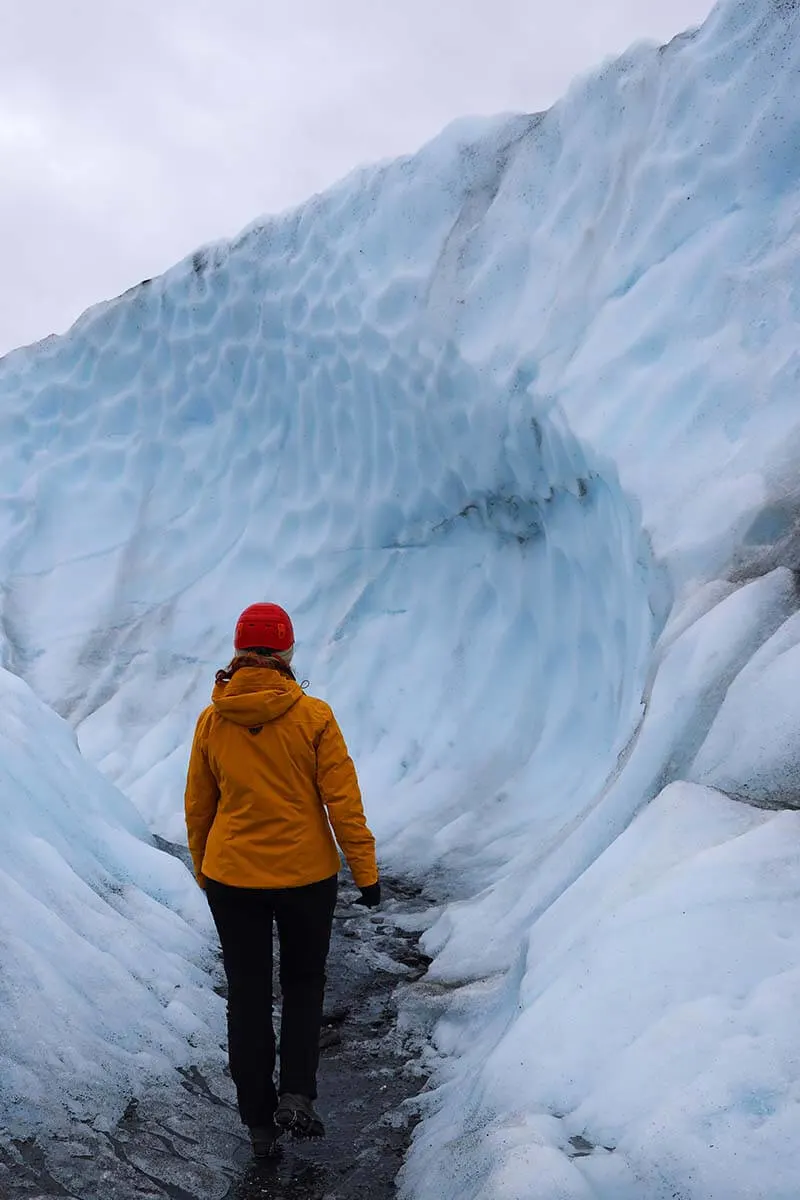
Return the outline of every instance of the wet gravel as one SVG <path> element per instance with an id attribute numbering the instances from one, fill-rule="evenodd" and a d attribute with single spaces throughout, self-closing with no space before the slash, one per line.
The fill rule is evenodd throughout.
<path id="1" fill-rule="evenodd" d="M 406 1151 L 415 1119 L 414 1097 L 426 1083 L 418 1059 L 419 1047 L 397 1032 L 395 992 L 399 984 L 412 983 L 424 974 L 427 963 L 417 944 L 426 905 L 415 891 L 399 881 L 386 880 L 382 908 L 369 912 L 354 905 L 356 889 L 343 885 L 336 913 L 329 965 L 318 1106 L 327 1126 L 327 1138 L 313 1142 L 284 1139 L 281 1157 L 276 1162 L 255 1162 L 235 1109 L 233 1088 L 226 1070 L 189 1068 L 129 1104 L 121 1122 L 113 1129 L 81 1121 L 45 1140 L 0 1140 L 0 1199 L 5 1200 L 182 1200 L 388 1200 L 396 1195 L 394 1181 Z"/>

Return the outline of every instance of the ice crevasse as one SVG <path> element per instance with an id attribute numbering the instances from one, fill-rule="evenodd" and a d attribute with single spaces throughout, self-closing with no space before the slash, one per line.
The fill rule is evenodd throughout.
<path id="1" fill-rule="evenodd" d="M 18 869 L 28 813 L 9 791 L 20 837 L 0 847 L 0 887 L 10 890 L 12 982 L 0 1026 L 7 1061 L 24 1063 L 26 905 L 40 903 L 86 941 L 85 907 L 99 895 L 95 860 L 74 850 L 94 840 L 97 815 L 126 831 L 108 872 L 132 862 L 115 919 L 156 945 L 156 923 L 171 923 L 174 970 L 190 974 L 194 895 L 175 874 L 161 878 L 132 806 L 163 836 L 181 836 L 180 795 L 189 736 L 240 607 L 260 595 L 280 600 L 297 616 L 300 668 L 335 706 L 357 760 L 385 866 L 420 878 L 442 902 L 424 937 L 434 961 L 424 985 L 406 997 L 403 1021 L 431 1023 L 431 1086 L 399 1186 L 417 1198 L 796 1198 L 800 1097 L 800 862 L 797 665 L 800 655 L 796 467 L 800 445 L 800 9 L 777 0 L 727 0 L 700 29 L 661 48 L 638 47 L 575 86 L 548 113 L 458 123 L 414 157 L 361 171 L 293 213 L 264 221 L 85 315 L 69 334 L 14 353 L 0 363 L 0 545 L 4 687 L 50 706 L 75 729 L 98 800 L 89 812 L 54 794 L 41 807 L 37 879 Z M 219 1018 L 211 1008 L 190 1034 L 197 1043 Z M 81 1011 L 65 1001 L 81 1045 Z M 71 968 L 53 952 L 62 982 Z"/>

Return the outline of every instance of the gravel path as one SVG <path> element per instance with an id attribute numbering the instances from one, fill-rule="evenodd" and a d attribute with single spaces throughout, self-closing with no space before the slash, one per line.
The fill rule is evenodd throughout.
<path id="1" fill-rule="evenodd" d="M 399 982 L 413 982 L 423 974 L 427 963 L 418 948 L 415 915 L 426 907 L 413 890 L 390 880 L 383 885 L 387 900 L 379 911 L 370 913 L 351 904 L 358 892 L 344 885 L 337 910 L 329 966 L 319 1103 L 329 1134 L 322 1142 L 287 1142 L 280 1161 L 263 1165 L 253 1161 L 233 1104 L 233 1088 L 225 1071 L 204 1074 L 192 1067 L 176 1076 L 174 1085 L 151 1091 L 130 1104 L 122 1121 L 111 1131 L 77 1121 L 69 1131 L 46 1141 L 0 1141 L 0 1199 L 13 1200 L 255 1200 L 382 1200 L 395 1196 L 394 1180 L 407 1147 L 414 1120 L 413 1098 L 424 1084 L 413 1046 L 405 1045 L 397 1032 L 393 994 Z"/>

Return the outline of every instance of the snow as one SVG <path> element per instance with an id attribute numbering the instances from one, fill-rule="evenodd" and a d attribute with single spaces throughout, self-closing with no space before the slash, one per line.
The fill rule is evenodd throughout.
<path id="1" fill-rule="evenodd" d="M 82 808 L 72 786 L 41 794 L 44 829 L 67 828 L 72 847 L 92 846 L 102 825 L 128 831 L 106 869 L 115 878 L 137 863 L 129 893 L 139 938 L 168 922 L 173 971 L 198 988 L 203 908 L 178 866 L 148 847 L 118 787 L 163 837 L 182 837 L 181 795 L 189 738 L 242 606 L 264 596 L 288 606 L 299 631 L 298 667 L 334 706 L 356 758 L 385 869 L 419 878 L 439 901 L 423 940 L 434 961 L 424 986 L 404 992 L 404 1021 L 432 1035 L 431 1084 L 401 1184 L 408 1198 L 793 1198 L 798 1124 L 797 814 L 764 808 L 797 804 L 797 478 L 800 291 L 798 177 L 800 9 L 768 0 L 724 0 L 701 29 L 662 48 L 638 47 L 575 86 L 549 113 L 456 123 L 416 156 L 359 172 L 289 216 L 264 221 L 85 315 L 70 333 L 0 361 L 0 550 L 3 662 L 76 729 L 96 806 Z M 26 995 L 29 906 L 10 906 L 18 995 Z M 54 857 L 37 859 L 38 905 L 58 915 L 62 868 Z M 122 957 L 119 988 L 138 988 L 158 953 L 149 941 L 134 963 Z M 29 760 L 30 771 L 61 771 L 59 749 Z M 94 868 L 83 858 L 70 868 L 83 889 Z M 98 1022 L 69 1001 L 79 1032 Z M 25 1065 L 25 1038 L 18 1033 L 10 1059 Z M 81 937 L 82 908 L 75 903 L 67 924 Z M 125 1063 L 124 1031 L 106 1033 Z M 214 1012 L 188 1006 L 210 1029 Z"/>

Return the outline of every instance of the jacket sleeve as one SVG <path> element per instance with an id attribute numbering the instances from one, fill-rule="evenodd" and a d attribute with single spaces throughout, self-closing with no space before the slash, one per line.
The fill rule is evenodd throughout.
<path id="1" fill-rule="evenodd" d="M 379 874 L 375 854 L 375 840 L 366 823 L 356 771 L 335 717 L 330 713 L 317 745 L 317 785 L 322 801 L 326 808 L 336 839 L 344 854 L 357 886 L 366 887 L 377 882 Z"/>
<path id="2" fill-rule="evenodd" d="M 195 733 L 189 763 L 185 795 L 185 815 L 189 847 L 197 881 L 201 887 L 205 888 L 205 878 L 202 873 L 202 867 L 207 839 L 216 814 L 219 797 L 218 785 L 209 763 L 207 751 L 207 736 L 208 710 L 199 717 Z"/>

